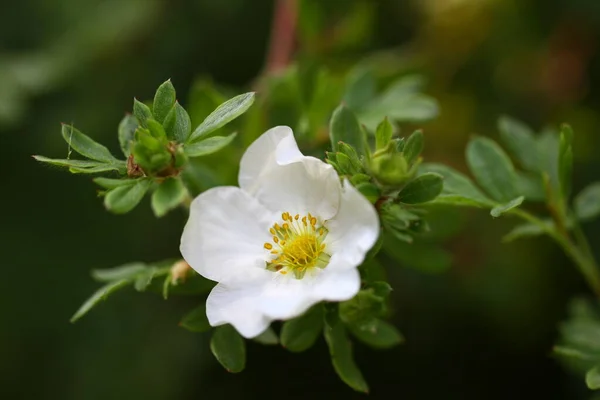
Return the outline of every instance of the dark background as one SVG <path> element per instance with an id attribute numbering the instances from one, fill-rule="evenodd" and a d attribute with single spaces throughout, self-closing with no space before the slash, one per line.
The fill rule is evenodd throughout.
<path id="1" fill-rule="evenodd" d="M 147 201 L 131 213 L 121 217 L 106 213 L 89 177 L 73 175 L 37 164 L 29 155 L 42 154 L 60 159 L 68 151 L 59 133 L 61 122 L 72 123 L 117 153 L 116 126 L 134 98 L 149 99 L 159 83 L 171 77 L 184 104 L 195 81 L 207 77 L 237 93 L 248 89 L 264 66 L 274 5 L 273 1 L 247 0 L 55 0 L 24 0 L 2 4 L 0 15 L 0 169 L 1 179 L 0 254 L 3 263 L 0 290 L 0 397 L 7 399 L 181 399 L 210 398 L 359 398 L 335 377 L 324 342 L 299 355 L 249 342 L 247 370 L 238 375 L 225 373 L 209 352 L 207 335 L 193 334 L 177 327 L 178 320 L 198 299 L 172 297 L 168 302 L 153 294 L 119 293 L 73 326 L 67 320 L 97 285 L 88 275 L 91 268 L 106 268 L 134 260 L 152 261 L 176 256 L 185 214 L 179 210 L 159 220 L 152 217 Z M 427 139 L 426 159 L 463 168 L 463 149 L 471 133 L 496 136 L 495 119 L 504 112 L 522 119 L 536 128 L 567 121 L 575 128 L 575 186 L 577 190 L 598 177 L 600 69 L 600 3 L 595 0 L 485 0 L 329 1 L 317 21 L 306 15 L 301 20 L 297 56 L 341 69 L 375 53 L 413 64 L 431 80 L 427 92 L 440 100 L 441 116 L 424 126 Z M 549 354 L 570 297 L 589 292 L 571 264 L 553 244 L 543 238 L 501 245 L 500 238 L 515 222 L 491 219 L 485 212 L 452 212 L 449 232 L 440 245 L 452 255 L 452 268 L 432 275 L 383 257 L 393 285 L 394 323 L 403 331 L 408 343 L 390 351 L 374 351 L 357 344 L 356 357 L 370 385 L 372 398 L 443 399 L 553 399 L 590 398 L 581 378 L 567 372 Z M 598 223 L 585 226 L 594 249 L 600 245 Z"/>

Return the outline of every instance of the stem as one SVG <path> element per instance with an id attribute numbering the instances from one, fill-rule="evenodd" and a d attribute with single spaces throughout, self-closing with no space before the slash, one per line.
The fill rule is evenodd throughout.
<path id="1" fill-rule="evenodd" d="M 600 272 L 591 252 L 588 242 L 578 225 L 576 224 L 574 229 L 574 233 L 579 243 L 574 243 L 565 232 L 561 232 L 543 221 L 527 212 L 520 209 L 512 209 L 511 213 L 527 221 L 540 227 L 547 234 L 555 240 L 576 265 L 590 287 L 599 298 L 600 296 Z"/>
<path id="2" fill-rule="evenodd" d="M 295 36 L 297 20 L 297 0 L 277 0 L 275 8 L 267 57 L 266 60 L 265 71 L 268 75 L 286 68 L 291 60 L 294 48 Z"/>

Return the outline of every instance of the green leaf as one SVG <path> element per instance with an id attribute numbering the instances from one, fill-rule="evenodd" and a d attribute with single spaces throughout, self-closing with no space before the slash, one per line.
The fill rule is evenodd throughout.
<path id="1" fill-rule="evenodd" d="M 203 303 L 191 311 L 185 314 L 181 321 L 179 322 L 179 326 L 188 330 L 192 332 L 205 332 L 211 330 L 211 325 L 210 325 L 206 315 L 206 305 L 207 304 Z"/>
<path id="2" fill-rule="evenodd" d="M 398 200 L 403 203 L 410 204 L 419 204 L 434 200 L 442 191 L 443 187 L 443 176 L 439 174 L 431 172 L 429 172 L 419 176 L 408 183 L 398 195 Z"/>
<path id="3" fill-rule="evenodd" d="M 426 172 L 433 172 L 442 175 L 444 179 L 442 194 L 436 198 L 435 203 L 455 205 L 460 205 L 480 207 L 493 207 L 495 203 L 479 190 L 469 178 L 457 171 L 449 167 L 442 164 L 430 163 L 426 163 L 421 166 L 421 171 Z"/>
<path id="4" fill-rule="evenodd" d="M 83 160 L 65 159 L 52 159 L 42 156 L 35 155 L 33 158 L 40 162 L 62 167 L 68 167 L 71 173 L 95 173 L 111 171 L 117 171 L 122 174 L 126 172 L 126 166 L 125 161 L 115 160 L 111 163 L 107 163 L 96 161 Z"/>
<path id="5" fill-rule="evenodd" d="M 505 204 L 499 205 L 493 208 L 490 213 L 492 217 L 496 217 L 495 218 L 500 216 L 504 213 L 513 209 L 521 205 L 524 200 L 524 196 L 520 196 L 520 197 L 514 199 Z"/>
<path id="6" fill-rule="evenodd" d="M 354 148 L 359 155 L 365 155 L 365 150 L 366 138 L 354 113 L 342 103 L 333 113 L 330 123 L 330 138 L 333 151 L 339 150 L 338 142 L 343 142 Z"/>
<path id="7" fill-rule="evenodd" d="M 517 189 L 517 180 L 514 168 L 509 158 L 496 142 L 490 139 L 482 137 L 478 137 L 473 139 L 467 144 L 466 157 L 468 165 L 472 173 L 481 187 L 494 199 L 501 202 L 507 202 L 519 196 Z"/>
<path id="8" fill-rule="evenodd" d="M 126 280 L 133 281 L 140 273 L 144 272 L 147 268 L 146 264 L 139 262 L 132 262 L 134 263 L 129 263 L 116 267 L 108 269 L 98 269 L 92 270 L 91 274 L 93 278 L 97 281 L 104 282 L 109 282 L 121 280 Z"/>
<path id="9" fill-rule="evenodd" d="M 342 321 L 347 324 L 352 324 L 361 325 L 370 324 L 374 319 L 382 314 L 385 309 L 384 298 L 375 294 L 375 290 L 371 288 L 360 290 L 352 299 L 339 303 L 339 316 Z"/>
<path id="10" fill-rule="evenodd" d="M 177 102 L 176 102 L 166 117 L 163 124 L 165 130 L 168 138 L 177 141 L 178 143 L 182 143 L 186 142 L 191 132 L 191 120 L 186 110 Z"/>
<path id="11" fill-rule="evenodd" d="M 69 145 L 69 147 L 76 151 L 78 153 L 90 159 L 107 163 L 111 163 L 117 160 L 106 147 L 96 142 L 70 125 L 64 125 L 63 123 L 61 132 L 64 139 Z"/>
<path id="12" fill-rule="evenodd" d="M 222 366 L 229 372 L 236 373 L 240 372 L 245 368 L 246 358 L 246 349 L 244 340 L 235 329 L 232 325 L 224 325 L 216 328 L 215 329 L 210 342 L 210 347 L 213 354 Z"/>
<path id="13" fill-rule="evenodd" d="M 352 334 L 358 339 L 364 343 L 374 348 L 383 349 L 390 348 L 404 342 L 404 338 L 394 326 L 384 321 L 377 319 L 374 323 L 367 326 L 350 325 L 349 328 Z"/>
<path id="14" fill-rule="evenodd" d="M 187 142 L 193 142 L 202 137 L 207 135 L 228 123 L 242 114 L 253 104 L 255 96 L 255 92 L 249 92 L 235 97 L 222 104 L 207 117 L 193 132 Z"/>
<path id="15" fill-rule="evenodd" d="M 237 133 L 233 133 L 227 136 L 218 136 L 210 137 L 201 141 L 195 142 L 185 145 L 184 150 L 186 155 L 190 157 L 197 157 L 211 154 L 216 152 L 222 149 L 231 143 L 236 137 Z"/>
<path id="16" fill-rule="evenodd" d="M 379 150 L 386 148 L 391 140 L 393 135 L 393 127 L 389 121 L 387 117 L 378 125 L 375 135 L 376 141 L 376 149 Z"/>
<path id="17" fill-rule="evenodd" d="M 381 193 L 377 185 L 369 182 L 362 182 L 355 185 L 355 188 L 373 204 L 380 198 Z"/>
<path id="18" fill-rule="evenodd" d="M 139 179 L 115 179 L 100 177 L 92 179 L 94 182 L 100 186 L 106 189 L 113 189 L 122 186 L 132 185 L 136 183 Z"/>
<path id="19" fill-rule="evenodd" d="M 536 140 L 533 131 L 526 125 L 520 121 L 507 116 L 503 116 L 498 119 L 498 127 L 502 141 L 506 147 L 523 168 L 529 171 L 536 172 L 543 170 Z"/>
<path id="20" fill-rule="evenodd" d="M 83 160 L 67 159 L 51 159 L 43 156 L 35 155 L 33 157 L 35 160 L 53 165 L 64 167 L 84 169 L 96 167 L 105 165 L 105 163 L 96 161 Z"/>
<path id="21" fill-rule="evenodd" d="M 544 187 L 544 183 L 541 175 L 537 173 L 523 173 L 517 171 L 517 186 L 518 190 L 527 200 L 531 201 L 535 201 L 542 202 L 546 200 L 546 191 Z"/>
<path id="22" fill-rule="evenodd" d="M 131 150 L 131 144 L 134 139 L 135 132 L 138 127 L 138 122 L 136 118 L 130 114 L 126 114 L 119 124 L 118 129 L 118 135 L 120 147 L 125 157 L 129 157 Z"/>
<path id="23" fill-rule="evenodd" d="M 329 348 L 332 363 L 337 374 L 348 386 L 357 391 L 366 393 L 370 390 L 362 374 L 353 360 L 352 345 L 347 336 L 346 331 L 342 323 L 334 318 L 329 318 L 324 330 L 324 335 Z"/>
<path id="24" fill-rule="evenodd" d="M 176 100 L 176 92 L 174 87 L 169 79 L 158 87 L 157 91 L 156 91 L 153 103 L 153 113 L 154 117 L 159 123 L 163 123 L 165 118 L 173 106 Z"/>
<path id="25" fill-rule="evenodd" d="M 140 179 L 133 185 L 121 186 L 111 190 L 106 195 L 104 201 L 105 207 L 110 211 L 117 214 L 123 214 L 128 212 L 135 208 L 142 199 L 150 187 L 152 181 L 148 179 Z"/>
<path id="26" fill-rule="evenodd" d="M 411 165 L 415 162 L 423 150 L 424 146 L 424 141 L 423 134 L 421 130 L 417 130 L 410 135 L 405 144 L 403 152 L 408 164 Z"/>
<path id="27" fill-rule="evenodd" d="M 95 306 L 114 292 L 130 284 L 131 282 L 127 280 L 119 280 L 107 284 L 99 289 L 79 308 L 75 314 L 71 317 L 70 322 L 75 322 L 86 314 Z"/>
<path id="28" fill-rule="evenodd" d="M 375 95 L 376 87 L 376 82 L 372 72 L 365 68 L 359 68 L 352 71 L 348 76 L 343 101 L 348 107 L 354 110 L 358 110 L 365 106 Z"/>
<path id="29" fill-rule="evenodd" d="M 146 123 L 148 119 L 153 119 L 152 113 L 149 107 L 136 99 L 134 99 L 133 114 L 141 127 L 146 128 L 148 127 Z"/>
<path id="30" fill-rule="evenodd" d="M 322 330 L 323 324 L 323 310 L 321 305 L 314 306 L 301 316 L 285 322 L 282 327 L 280 340 L 283 347 L 292 352 L 301 352 L 306 350 L 314 344 Z"/>
<path id="31" fill-rule="evenodd" d="M 507 243 L 520 238 L 537 236 L 545 234 L 546 230 L 542 227 L 536 224 L 528 223 L 518 225 L 502 238 L 503 242 Z M 551 226 L 548 227 L 551 228 Z"/>
<path id="32" fill-rule="evenodd" d="M 152 267 L 148 268 L 137 276 L 134 282 L 134 287 L 136 291 L 140 292 L 144 292 L 152 282 L 153 278 L 158 272 L 156 268 Z"/>
<path id="33" fill-rule="evenodd" d="M 574 199 L 574 208 L 576 216 L 580 220 L 590 220 L 600 215 L 600 182 L 594 182 L 582 190 Z"/>
<path id="34" fill-rule="evenodd" d="M 360 121 L 365 124 L 368 128 L 373 130 L 382 119 L 387 116 L 392 120 L 403 122 L 421 122 L 429 120 L 436 117 L 439 111 L 436 101 L 430 97 L 418 92 L 424 84 L 422 76 L 412 75 L 402 77 L 393 83 L 385 90 L 383 94 L 368 104 L 360 114 Z"/>
<path id="35" fill-rule="evenodd" d="M 154 192 L 151 199 L 151 206 L 156 217 L 162 217 L 169 211 L 178 206 L 187 196 L 187 190 L 180 178 L 169 177 L 162 182 Z"/>
<path id="36" fill-rule="evenodd" d="M 600 389 L 600 366 L 595 366 L 595 367 L 589 370 L 586 374 L 586 383 L 589 389 L 594 390 Z"/>
<path id="37" fill-rule="evenodd" d="M 259 335 L 252 339 L 255 341 L 261 344 L 266 345 L 278 345 L 279 343 L 279 339 L 276 334 L 274 330 L 270 327 L 269 326 L 266 330 Z"/>
<path id="38" fill-rule="evenodd" d="M 553 346 L 553 352 L 558 355 L 567 357 L 574 358 L 585 361 L 597 361 L 597 357 L 586 352 L 581 351 L 570 347 L 558 346 Z"/>

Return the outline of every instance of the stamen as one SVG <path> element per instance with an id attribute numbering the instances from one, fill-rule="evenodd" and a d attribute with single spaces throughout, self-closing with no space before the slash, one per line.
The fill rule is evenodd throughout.
<path id="1" fill-rule="evenodd" d="M 274 223 L 269 232 L 272 236 L 272 243 L 265 242 L 264 246 L 274 258 L 266 263 L 267 270 L 284 274 L 292 272 L 296 279 L 302 279 L 308 270 L 314 268 L 324 269 L 328 264 L 331 256 L 325 252 L 326 248 L 324 241 L 328 233 L 327 229 L 318 218 L 309 213 L 303 216 L 299 214 L 293 215 L 286 211 L 281 213 L 282 224 Z M 294 223 L 300 220 L 302 224 Z"/>

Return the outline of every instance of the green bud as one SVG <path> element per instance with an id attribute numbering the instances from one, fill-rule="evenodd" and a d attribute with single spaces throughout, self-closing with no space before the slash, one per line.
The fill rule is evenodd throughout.
<path id="1" fill-rule="evenodd" d="M 375 158 L 371 162 L 371 168 L 376 179 L 383 184 L 391 186 L 395 186 L 400 185 L 410 179 L 410 176 L 408 168 L 408 163 L 402 154 L 397 153 L 395 154 L 383 154 Z"/>
<path id="2" fill-rule="evenodd" d="M 146 123 L 149 131 L 152 136 L 158 140 L 163 143 L 166 143 L 167 139 L 166 133 L 165 130 L 161 124 L 157 121 L 153 119 L 150 119 L 146 121 Z"/>
<path id="3" fill-rule="evenodd" d="M 180 168 L 187 163 L 188 159 L 188 158 L 185 154 L 183 147 L 179 146 L 175 148 L 174 156 L 175 160 L 174 163 L 174 167 L 176 168 Z"/>
<path id="4" fill-rule="evenodd" d="M 355 186 L 359 184 L 359 183 L 368 182 L 371 180 L 371 177 L 368 175 L 361 173 L 360 173 L 353 175 L 350 179 L 351 183 Z"/>
<path id="5" fill-rule="evenodd" d="M 363 167 L 360 159 L 356 151 L 353 147 L 348 144 L 343 142 L 339 142 L 338 147 L 339 151 L 346 155 L 349 159 L 353 167 L 357 172 L 362 171 Z M 339 164 L 339 159 L 338 162 Z"/>
<path id="6" fill-rule="evenodd" d="M 339 152 L 336 155 L 337 164 L 338 164 L 340 171 L 343 175 L 352 175 L 358 172 L 354 167 L 350 159 L 346 154 Z"/>

